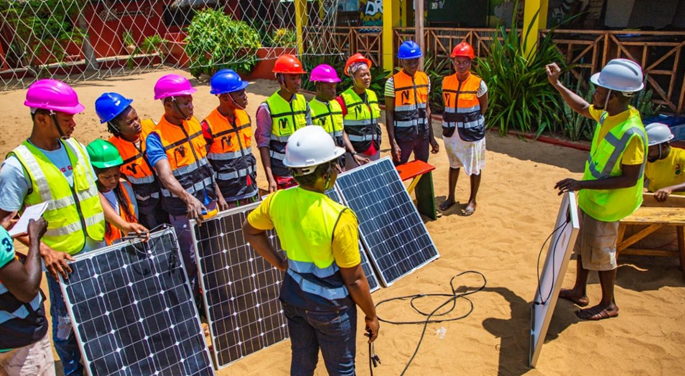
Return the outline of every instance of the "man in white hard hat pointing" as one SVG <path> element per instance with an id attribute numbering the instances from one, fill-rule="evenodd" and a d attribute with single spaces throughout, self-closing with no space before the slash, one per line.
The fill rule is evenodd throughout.
<path id="1" fill-rule="evenodd" d="M 685 150 L 671 147 L 670 142 L 674 137 L 670 129 L 667 125 L 660 123 L 651 123 L 645 127 L 647 132 L 649 144 L 648 153 L 648 162 L 645 171 L 646 182 L 649 192 L 653 192 L 657 201 L 665 201 L 672 194 L 685 195 L 685 158 Z"/>
<path id="2" fill-rule="evenodd" d="M 577 254 L 577 273 L 575 285 L 571 290 L 561 290 L 560 297 L 572 301 L 582 308 L 590 304 L 586 292 L 587 279 L 590 270 L 598 270 L 602 292 L 602 300 L 595 306 L 575 312 L 583 320 L 599 320 L 617 316 L 619 311 L 614 299 L 614 286 L 617 266 L 616 249 L 619 221 L 634 212 L 642 204 L 643 178 L 647 152 L 647 136 L 638 111 L 629 105 L 630 97 L 644 87 L 642 69 L 637 63 L 626 59 L 615 59 L 608 62 L 601 72 L 591 76 L 591 82 L 597 86 L 590 104 L 559 82 L 560 68 L 555 64 L 547 65 L 548 79 L 572 109 L 582 115 L 598 122 L 582 180 L 566 179 L 559 181 L 555 187 L 560 193 L 578 191 L 581 226 L 574 250 Z"/>
<path id="3" fill-rule="evenodd" d="M 364 312 L 367 335 L 371 343 L 378 336 L 379 324 L 367 281 L 361 266 L 358 238 L 358 221 L 352 210 L 328 198 L 324 192 L 333 187 L 337 176 L 337 160 L 345 153 L 344 149 L 335 146 L 333 139 L 321 126 L 307 126 L 296 131 L 288 138 L 283 162 L 299 185 L 294 188 L 278 191 L 268 196 L 257 209 L 250 213 L 243 227 L 245 237 L 259 254 L 278 269 L 286 271 L 280 294 L 280 299 L 287 318 L 292 350 L 291 375 L 312 376 L 315 370 L 320 348 L 329 375 L 355 375 L 357 304 Z M 286 258 L 277 253 L 267 239 L 266 231 L 274 228 L 278 235 Z"/>

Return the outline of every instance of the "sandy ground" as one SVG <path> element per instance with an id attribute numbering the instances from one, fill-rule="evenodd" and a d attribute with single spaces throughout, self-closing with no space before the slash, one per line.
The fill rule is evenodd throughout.
<path id="1" fill-rule="evenodd" d="M 488 152 L 476 213 L 471 217 L 460 217 L 455 207 L 436 221 L 426 223 L 441 255 L 440 259 L 372 295 L 375 301 L 396 296 L 419 293 L 449 293 L 449 279 L 465 270 L 478 270 L 488 278 L 487 289 L 471 297 L 476 307 L 470 316 L 460 321 L 429 326 L 421 349 L 406 375 L 629 375 L 684 375 L 685 371 L 685 280 L 678 269 L 678 259 L 621 257 L 616 289 L 616 300 L 621 310 L 618 318 L 597 322 L 580 322 L 573 313 L 576 307 L 562 300 L 557 306 L 537 368 L 533 371 L 527 367 L 529 336 L 530 306 L 536 286 L 536 263 L 540 246 L 552 229 L 560 201 L 553 188 L 555 182 L 566 177 L 580 177 L 587 153 L 545 144 L 500 137 L 490 132 L 487 142 Z M 171 71 L 158 71 L 141 75 L 80 83 L 74 86 L 87 110 L 77 117 L 76 138 L 84 143 L 108 134 L 97 120 L 93 106 L 95 99 L 104 91 L 116 91 L 134 99 L 134 105 L 141 117 L 161 118 L 162 105 L 153 99 L 152 87 L 157 78 Z M 413 352 L 421 332 L 421 326 L 398 326 L 383 324 L 375 348 L 383 362 L 376 375 L 398 375 Z M 0 154 L 4 155 L 30 134 L 31 126 L 28 110 L 22 105 L 26 91 L 0 92 L 0 102 L 6 119 L 0 142 Z M 289 342 L 284 342 L 240 361 L 221 371 L 218 375 L 284 375 L 289 371 L 290 353 Z M 446 154 L 442 150 L 429 161 L 435 165 L 434 180 L 437 204 L 446 197 L 448 166 Z M 195 97 L 195 114 L 200 119 L 217 104 L 206 83 L 193 82 L 199 90 Z M 259 103 L 276 89 L 271 81 L 257 81 L 249 87 L 249 113 L 253 116 Z M 406 304 L 381 307 L 378 313 L 383 318 L 399 320 L 419 319 Z M 357 357 L 359 375 L 368 375 L 368 355 L 360 324 Z M 464 203 L 468 200 L 469 181 L 462 175 L 457 190 L 457 199 Z M 597 276 L 592 274 L 588 294 L 593 303 L 599 301 L 600 291 Z M 564 282 L 566 288 L 574 282 L 576 261 L 572 261 Z M 472 278 L 456 283 L 474 286 L 479 280 Z M 464 313 L 468 307 L 462 301 L 454 313 Z M 435 331 L 443 326 L 447 332 L 441 340 Z M 316 375 L 326 375 L 322 361 Z M 438 301 L 425 305 L 424 309 L 430 312 Z M 266 186 L 260 167 L 259 185 Z M 385 139 L 383 155 L 390 153 Z"/>

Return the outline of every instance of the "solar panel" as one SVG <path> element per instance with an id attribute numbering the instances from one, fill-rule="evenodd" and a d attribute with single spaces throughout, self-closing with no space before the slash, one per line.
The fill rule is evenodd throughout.
<path id="1" fill-rule="evenodd" d="M 222 213 L 198 226 L 193 222 L 193 239 L 197 245 L 197 261 L 203 298 L 213 344 L 212 349 L 217 369 L 222 368 L 244 357 L 288 338 L 287 323 L 278 298 L 283 274 L 256 253 L 243 236 L 242 225 L 248 215 L 259 203 L 255 203 L 247 206 Z M 275 231 L 268 231 L 268 237 L 273 247 L 281 252 L 280 244 Z"/>
<path id="2" fill-rule="evenodd" d="M 359 243 L 359 247 L 361 258 L 361 265 L 364 272 L 371 292 L 373 292 L 381 288 L 375 272 L 372 267 L 365 252 L 362 244 L 360 239 Z M 331 189 L 325 192 L 326 195 L 333 200 L 339 203 L 344 204 L 339 193 L 335 189 Z"/>
<path id="3" fill-rule="evenodd" d="M 189 285 L 178 251 L 178 245 L 173 228 L 152 234 L 148 243 L 135 242 L 118 244 L 75 256 L 76 261 L 69 263 L 73 272 L 67 280 L 61 279 L 60 284 L 74 328 L 82 355 L 85 368 L 90 375 L 214 375 L 209 354 Z"/>
<path id="4" fill-rule="evenodd" d="M 386 157 L 346 172 L 338 176 L 336 186 L 347 205 L 355 211 L 359 220 L 361 238 L 369 253 L 369 258 L 377 270 L 383 284 L 387 286 L 440 256 L 420 216 L 404 186 L 390 158 Z"/>

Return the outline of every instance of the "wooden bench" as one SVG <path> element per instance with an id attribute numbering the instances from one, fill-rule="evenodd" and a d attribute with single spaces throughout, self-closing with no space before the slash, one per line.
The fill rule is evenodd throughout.
<path id="1" fill-rule="evenodd" d="M 407 189 L 410 195 L 416 190 L 416 203 L 418 211 L 429 218 L 437 220 L 437 211 L 434 198 L 434 189 L 432 175 L 432 171 L 436 168 L 425 162 L 419 160 L 415 160 L 396 167 L 402 181 L 413 179 Z"/>
<path id="2" fill-rule="evenodd" d="M 620 221 L 617 242 L 617 253 L 622 254 L 652 256 L 664 256 L 679 257 L 681 270 L 685 273 L 685 197 L 682 196 L 672 195 L 664 202 L 659 202 L 655 200 L 652 194 L 645 193 L 644 197 L 644 201 L 642 206 L 632 214 Z M 654 249 L 629 248 L 633 245 L 658 230 L 666 226 L 671 226 L 676 227 L 678 243 L 678 251 Z M 631 225 L 642 225 L 647 227 L 625 239 L 624 238 L 626 227 Z"/>

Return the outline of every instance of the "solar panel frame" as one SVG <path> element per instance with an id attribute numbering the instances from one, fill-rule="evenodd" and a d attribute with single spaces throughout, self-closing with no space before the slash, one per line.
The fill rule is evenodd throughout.
<path id="1" fill-rule="evenodd" d="M 424 223 L 402 181 L 392 161 L 388 156 L 342 173 L 338 177 L 335 184 L 336 188 L 343 198 L 347 206 L 353 209 L 359 218 L 360 226 L 360 237 L 365 248 L 383 286 L 388 287 L 398 280 L 412 273 L 440 257 L 439 253 Z M 368 206 L 358 207 L 358 200 L 369 201 L 363 197 L 364 192 L 354 188 L 354 184 L 349 187 L 344 182 L 353 175 L 358 174 L 367 175 L 367 180 L 361 182 L 369 181 L 374 177 L 379 177 L 378 174 L 371 174 L 367 172 L 377 166 L 383 166 L 384 172 L 395 178 L 393 182 L 398 186 L 397 198 L 391 203 L 393 208 L 399 208 L 403 205 L 407 208 L 411 207 L 410 213 L 403 218 L 414 217 L 415 224 L 399 233 L 415 228 L 420 232 L 419 236 L 425 236 L 434 253 L 420 262 L 403 271 L 396 276 L 386 273 L 390 268 L 384 268 L 379 258 L 388 257 L 389 253 L 381 253 L 383 249 L 376 249 L 378 245 L 387 242 L 388 238 L 381 240 L 376 238 L 375 231 L 369 231 L 369 223 L 376 222 L 379 217 L 390 225 L 396 225 L 397 219 L 392 218 L 386 213 L 381 213 L 376 216 L 369 218 L 367 211 Z M 404 241 L 411 241 L 407 233 Z M 415 252 L 411 255 L 419 254 L 421 252 Z M 376 188 L 380 189 L 389 184 Z M 397 263 L 391 265 L 397 267 Z"/>
<path id="2" fill-rule="evenodd" d="M 69 263 L 73 271 L 69 278 L 66 282 L 60 275 L 60 286 L 82 356 L 84 367 L 88 375 L 127 375 L 143 373 L 139 364 L 145 362 L 153 362 L 145 358 L 153 359 L 152 353 L 148 355 L 144 350 L 154 348 L 157 343 L 154 339 L 163 339 L 167 331 L 175 328 L 177 324 L 187 330 L 197 329 L 189 336 L 184 338 L 182 342 L 190 341 L 197 338 L 203 348 L 200 352 L 189 354 L 184 352 L 179 348 L 178 354 L 179 363 L 185 363 L 189 355 L 194 356 L 203 353 L 206 364 L 193 375 L 215 375 L 211 362 L 211 356 L 208 350 L 196 307 L 193 301 L 189 280 L 181 257 L 175 232 L 173 228 L 168 228 L 151 234 L 148 243 L 136 240 L 116 244 L 73 256 L 75 260 Z M 118 268 L 112 268 L 103 272 L 102 268 L 97 271 L 93 270 L 90 278 L 78 279 L 82 270 L 81 263 L 85 264 L 111 252 L 115 256 L 107 259 L 108 262 L 114 259 L 126 257 L 124 247 L 133 247 L 135 252 L 140 253 L 136 248 L 137 245 L 146 250 L 150 257 L 139 261 L 139 263 L 147 262 L 151 272 L 157 265 L 153 259 L 158 259 L 163 255 L 155 250 L 158 244 L 149 242 L 161 242 L 161 246 L 165 245 L 163 237 L 170 235 L 172 248 L 169 257 L 174 257 L 175 261 L 162 258 L 162 262 L 178 262 L 180 266 L 173 270 L 179 270 L 182 281 L 176 285 L 167 286 L 168 281 L 164 283 L 156 282 L 162 291 L 145 296 L 151 286 L 148 284 L 151 278 L 145 278 L 141 281 L 135 282 L 146 282 L 142 288 L 131 281 L 127 284 L 116 285 L 125 282 L 114 278 L 102 278 L 102 283 L 116 288 L 112 290 L 102 290 L 101 285 L 91 281 L 94 295 L 87 299 L 89 313 L 94 309 L 100 309 L 101 315 L 95 315 L 92 320 L 82 320 L 81 313 L 76 317 L 77 305 L 84 302 L 75 302 L 70 292 L 73 288 L 73 294 L 86 297 L 88 292 L 82 287 L 85 281 L 95 279 L 110 272 L 129 268 L 135 270 L 135 263 L 122 265 Z M 138 364 L 139 373 L 137 373 L 130 369 L 131 363 L 123 364 L 124 368 L 105 373 L 100 370 L 96 372 L 90 368 L 97 360 L 110 356 L 118 357 L 122 348 L 115 349 L 111 346 L 110 353 L 106 353 L 107 349 L 100 346 L 96 349 L 102 353 L 102 358 L 90 359 L 96 348 L 89 346 L 96 340 L 101 340 L 105 337 L 110 337 L 118 332 L 112 329 L 108 332 L 102 330 L 112 328 L 110 319 L 103 319 L 102 315 L 109 317 L 110 313 L 120 310 L 122 314 L 134 314 L 133 309 L 126 309 L 135 306 L 138 311 L 139 320 L 127 321 L 130 325 L 125 327 L 131 339 L 130 327 L 139 325 L 143 332 L 136 333 L 140 339 L 145 340 L 135 342 L 123 347 L 136 346 L 133 353 L 137 356 L 145 355 L 132 365 Z M 170 295 L 164 295 L 172 290 L 162 290 L 166 287 L 170 287 L 178 295 L 174 295 L 179 303 L 175 308 L 185 304 L 186 318 L 181 322 L 173 322 L 170 313 L 169 322 L 160 322 L 158 309 L 164 308 L 164 303 L 169 303 Z M 104 301 L 105 295 L 114 294 L 121 299 L 120 291 L 124 286 L 132 288 L 130 294 L 126 297 L 134 299 L 133 304 L 121 307 L 113 306 L 111 301 Z M 86 323 L 100 336 L 92 340 L 84 341 L 82 329 L 86 330 Z M 148 304 L 138 304 L 138 297 L 142 303 L 149 299 L 163 305 L 157 307 L 152 307 Z M 153 308 L 157 312 L 145 317 L 141 317 L 142 310 Z M 162 369 L 153 369 L 157 372 L 152 375 L 163 375 L 170 371 L 170 367 Z M 149 325 L 155 325 L 154 328 L 162 330 L 155 333 L 146 333 L 150 329 Z M 154 277 L 159 277 L 167 272 L 158 270 Z M 109 345 L 115 345 L 116 338 L 110 338 Z M 163 349 L 165 356 L 170 354 L 165 351 L 172 348 L 171 346 Z M 155 317 L 154 323 L 144 322 Z M 126 355 L 131 356 L 130 351 L 121 356 L 122 360 Z M 177 339 L 173 346 L 178 346 L 181 342 Z M 171 312 L 171 308 L 167 307 L 163 312 Z M 76 283 L 80 283 L 78 290 Z M 166 324 L 169 328 L 164 330 Z M 100 303 L 98 298 L 103 298 Z M 156 354 L 163 353 L 159 350 Z M 94 293 L 100 290 L 100 294 Z M 153 249 L 149 248 L 151 243 Z M 145 337 L 140 336 L 145 333 Z"/>
<path id="3" fill-rule="evenodd" d="M 210 272 L 205 270 L 204 258 L 210 258 L 209 254 L 203 258 L 201 253 L 205 250 L 200 244 L 203 240 L 198 238 L 197 230 L 195 221 L 191 221 L 193 243 L 198 244 L 195 255 L 198 267 L 198 277 L 202 291 L 203 306 L 209 326 L 212 342 L 212 359 L 214 359 L 215 369 L 219 370 L 227 367 L 238 361 L 257 353 L 262 350 L 280 343 L 289 338 L 286 319 L 279 301 L 280 289 L 284 273 L 271 266 L 270 270 L 280 275 L 276 281 L 275 296 L 266 303 L 276 302 L 279 308 L 278 321 L 282 337 L 264 346 L 260 346 L 254 350 L 244 355 L 240 355 L 231 359 L 231 349 L 243 344 L 225 346 L 218 341 L 222 337 L 226 337 L 231 330 L 219 334 L 215 325 L 220 321 L 225 320 L 230 316 L 216 317 L 211 309 L 217 305 L 212 303 L 209 294 L 219 289 L 225 289 L 226 285 L 215 287 L 209 287 L 206 278 Z M 229 217 L 244 214 L 240 219 L 244 220 L 250 212 L 256 208 L 260 203 L 259 202 L 241 207 L 228 210 L 220 213 L 208 221 L 217 221 Z M 270 265 L 242 238 L 242 242 L 238 242 L 239 246 L 251 251 L 253 255 L 248 261 L 258 258 L 266 265 Z M 274 230 L 269 230 L 267 234 L 271 244 L 277 251 L 282 252 L 278 238 Z M 228 351 L 229 360 L 224 361 L 223 351 Z M 243 235 L 240 227 L 231 233 Z M 222 253 L 227 253 L 235 248 L 227 247 Z M 257 307 L 262 307 L 264 303 L 258 303 Z M 209 225 L 206 220 L 203 226 Z M 231 295 L 228 300 L 236 297 Z M 237 352 L 242 353 L 238 347 Z M 224 236 L 220 233 L 215 235 Z"/>

